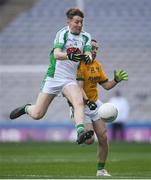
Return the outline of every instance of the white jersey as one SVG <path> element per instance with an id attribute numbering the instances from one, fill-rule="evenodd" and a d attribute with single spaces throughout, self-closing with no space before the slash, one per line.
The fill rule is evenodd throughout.
<path id="1" fill-rule="evenodd" d="M 59 31 L 58 32 L 54 41 L 54 50 L 55 48 L 59 48 L 63 51 L 61 52 L 66 52 L 68 48 L 79 48 L 82 54 L 87 51 L 90 52 L 91 50 L 91 38 L 89 33 L 83 31 L 78 35 L 72 34 L 70 31 L 69 27 L 65 27 Z M 50 64 L 47 72 L 47 76 L 52 78 L 59 79 L 68 79 L 75 80 L 76 78 L 76 73 L 79 62 L 76 62 L 68 60 L 64 60 L 54 59 L 53 50 L 50 54 Z"/>

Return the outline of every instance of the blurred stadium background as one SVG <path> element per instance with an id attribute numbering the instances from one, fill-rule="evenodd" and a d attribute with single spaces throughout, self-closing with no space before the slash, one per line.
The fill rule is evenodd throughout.
<path id="1" fill-rule="evenodd" d="M 101 61 L 106 72 L 109 77 L 113 77 L 113 70 L 119 68 L 125 69 L 129 75 L 129 81 L 119 85 L 111 91 L 105 91 L 100 87 L 100 96 L 103 102 L 107 102 L 118 88 L 130 102 L 130 114 L 126 124 L 126 141 L 151 141 L 151 78 L 150 74 L 151 60 L 151 25 L 150 21 L 151 13 L 151 0 L 108 0 L 104 1 L 90 0 L 79 1 L 71 0 L 62 0 L 58 2 L 57 0 L 0 0 L 0 141 L 22 141 L 31 140 L 62 141 L 67 140 L 71 141 L 75 139 L 74 127 L 69 117 L 68 107 L 65 99 L 60 97 L 56 98 L 50 107 L 45 117 L 40 121 L 34 121 L 25 115 L 15 121 L 9 121 L 9 112 L 16 107 L 28 102 L 35 102 L 40 86 L 40 84 L 46 71 L 49 60 L 49 53 L 52 47 L 54 38 L 57 31 L 65 25 L 66 20 L 65 13 L 68 8 L 78 6 L 84 10 L 85 14 L 85 21 L 84 28 L 93 35 L 93 38 L 97 39 L 101 45 L 98 57 Z M 110 137 L 110 124 L 108 133 Z"/>

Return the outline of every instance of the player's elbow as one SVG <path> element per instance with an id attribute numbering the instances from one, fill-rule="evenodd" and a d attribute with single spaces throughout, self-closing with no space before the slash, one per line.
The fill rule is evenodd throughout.
<path id="1" fill-rule="evenodd" d="M 60 54 L 61 50 L 59 48 L 55 48 L 57 49 L 54 49 L 54 55 L 55 59 L 61 59 L 62 58 Z"/>
<path id="2" fill-rule="evenodd" d="M 55 59 L 59 59 L 59 57 L 58 52 L 54 51 L 54 55 Z"/>
<path id="3" fill-rule="evenodd" d="M 32 118 L 36 120 L 40 120 L 44 115 L 44 113 L 39 111 L 37 111 L 32 114 Z"/>

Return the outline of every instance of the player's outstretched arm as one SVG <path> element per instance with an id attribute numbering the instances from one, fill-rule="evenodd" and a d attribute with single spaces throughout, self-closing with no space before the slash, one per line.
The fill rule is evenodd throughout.
<path id="1" fill-rule="evenodd" d="M 115 70 L 114 73 L 114 79 L 117 83 L 124 80 L 127 81 L 128 79 L 128 74 L 125 70 L 119 69 L 120 70 Z"/>
<path id="2" fill-rule="evenodd" d="M 121 70 L 115 70 L 114 73 L 114 78 L 115 79 L 106 81 L 103 83 L 99 82 L 101 83 L 99 83 L 104 89 L 109 90 L 113 88 L 115 86 L 120 82 L 124 80 L 127 81 L 128 79 L 128 73 L 126 71 L 119 69 Z"/>

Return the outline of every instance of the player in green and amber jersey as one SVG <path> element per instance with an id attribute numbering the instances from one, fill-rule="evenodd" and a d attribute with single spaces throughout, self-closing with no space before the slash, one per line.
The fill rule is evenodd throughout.
<path id="1" fill-rule="evenodd" d="M 81 62 L 80 63 L 77 70 L 77 79 L 80 86 L 83 90 L 83 96 L 85 103 L 86 104 L 84 109 L 85 117 L 85 124 L 86 130 L 90 130 L 93 129 L 96 134 L 98 140 L 97 159 L 98 163 L 97 164 L 97 176 L 110 176 L 110 175 L 105 169 L 105 163 L 107 158 L 108 152 L 107 132 L 106 125 L 104 121 L 100 119 L 98 112 L 99 107 L 103 104 L 102 103 L 99 99 L 97 84 L 101 85 L 104 89 L 108 90 L 112 88 L 116 85 L 121 81 L 124 80 L 128 80 L 128 75 L 125 71 L 121 70 L 116 70 L 114 74 L 114 79 L 110 80 L 108 80 L 108 78 L 102 66 L 101 62 L 96 59 L 96 57 L 98 49 L 98 44 L 96 40 L 92 40 L 92 56 L 93 60 L 92 63 L 88 64 Z M 88 144 L 92 144 L 94 140 L 94 135 L 92 138 L 87 140 L 85 143 Z M 70 107 L 71 111 L 72 112 L 73 112 L 74 108 Z M 71 112 L 71 115 L 74 119 L 74 114 L 73 116 Z"/>

